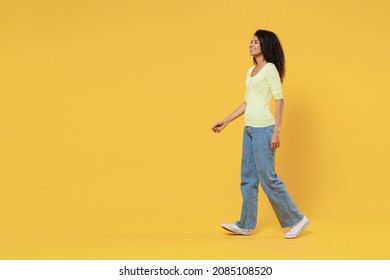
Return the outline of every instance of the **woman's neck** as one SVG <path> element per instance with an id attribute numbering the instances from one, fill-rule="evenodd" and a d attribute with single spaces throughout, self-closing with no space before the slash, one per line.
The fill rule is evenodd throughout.
<path id="1" fill-rule="evenodd" d="M 256 63 L 256 65 L 260 67 L 264 66 L 267 62 L 264 58 L 264 56 L 262 55 L 258 57 L 255 57 Z"/>

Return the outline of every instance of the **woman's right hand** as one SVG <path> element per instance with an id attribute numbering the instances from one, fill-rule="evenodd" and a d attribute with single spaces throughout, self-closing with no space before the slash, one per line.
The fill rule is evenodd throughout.
<path id="1" fill-rule="evenodd" d="M 218 133 L 222 131 L 226 126 L 229 123 L 237 118 L 243 114 L 244 114 L 246 107 L 247 102 L 243 102 L 236 110 L 224 119 L 214 124 L 211 129 L 215 132 Z"/>
<path id="2" fill-rule="evenodd" d="M 226 127 L 227 123 L 226 121 L 220 121 L 216 123 L 212 126 L 211 130 L 212 129 L 214 132 L 218 133 L 220 132 Z"/>

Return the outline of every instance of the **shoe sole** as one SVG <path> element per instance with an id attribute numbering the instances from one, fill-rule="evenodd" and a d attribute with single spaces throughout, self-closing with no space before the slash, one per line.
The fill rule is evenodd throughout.
<path id="1" fill-rule="evenodd" d="M 222 225 L 222 228 L 228 231 L 236 234 L 248 236 L 252 234 L 252 232 L 242 231 L 236 230 L 238 229 L 231 228 L 228 226 L 226 226 Z"/>
<path id="2" fill-rule="evenodd" d="M 310 222 L 308 219 L 307 221 L 301 228 L 299 232 L 296 233 L 298 234 L 292 235 L 288 235 L 286 236 L 287 235 L 283 236 L 287 239 L 293 239 L 297 237 L 306 227 Z"/>

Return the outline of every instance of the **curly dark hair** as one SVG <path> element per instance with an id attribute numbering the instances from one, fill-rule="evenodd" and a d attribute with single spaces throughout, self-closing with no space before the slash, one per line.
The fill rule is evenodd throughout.
<path id="1" fill-rule="evenodd" d="M 275 33 L 265 30 L 260 30 L 256 31 L 254 35 L 259 39 L 260 43 L 261 50 L 263 54 L 265 60 L 274 64 L 278 71 L 282 82 L 285 75 L 285 61 L 283 49 L 279 40 Z M 253 58 L 255 64 L 257 64 L 256 60 L 257 59 Z"/>

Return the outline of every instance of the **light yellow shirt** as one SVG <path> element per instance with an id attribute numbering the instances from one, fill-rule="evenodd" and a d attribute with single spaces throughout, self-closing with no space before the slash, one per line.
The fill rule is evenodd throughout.
<path id="1" fill-rule="evenodd" d="M 251 74 L 256 66 L 252 66 L 247 72 L 245 101 L 247 102 L 246 109 L 244 115 L 244 120 L 245 126 L 258 127 L 267 127 L 275 124 L 275 120 L 270 110 L 270 100 L 272 95 L 275 100 L 283 99 L 283 95 L 280 77 L 276 66 L 272 63 L 268 62 L 263 67 L 253 78 Z"/>

